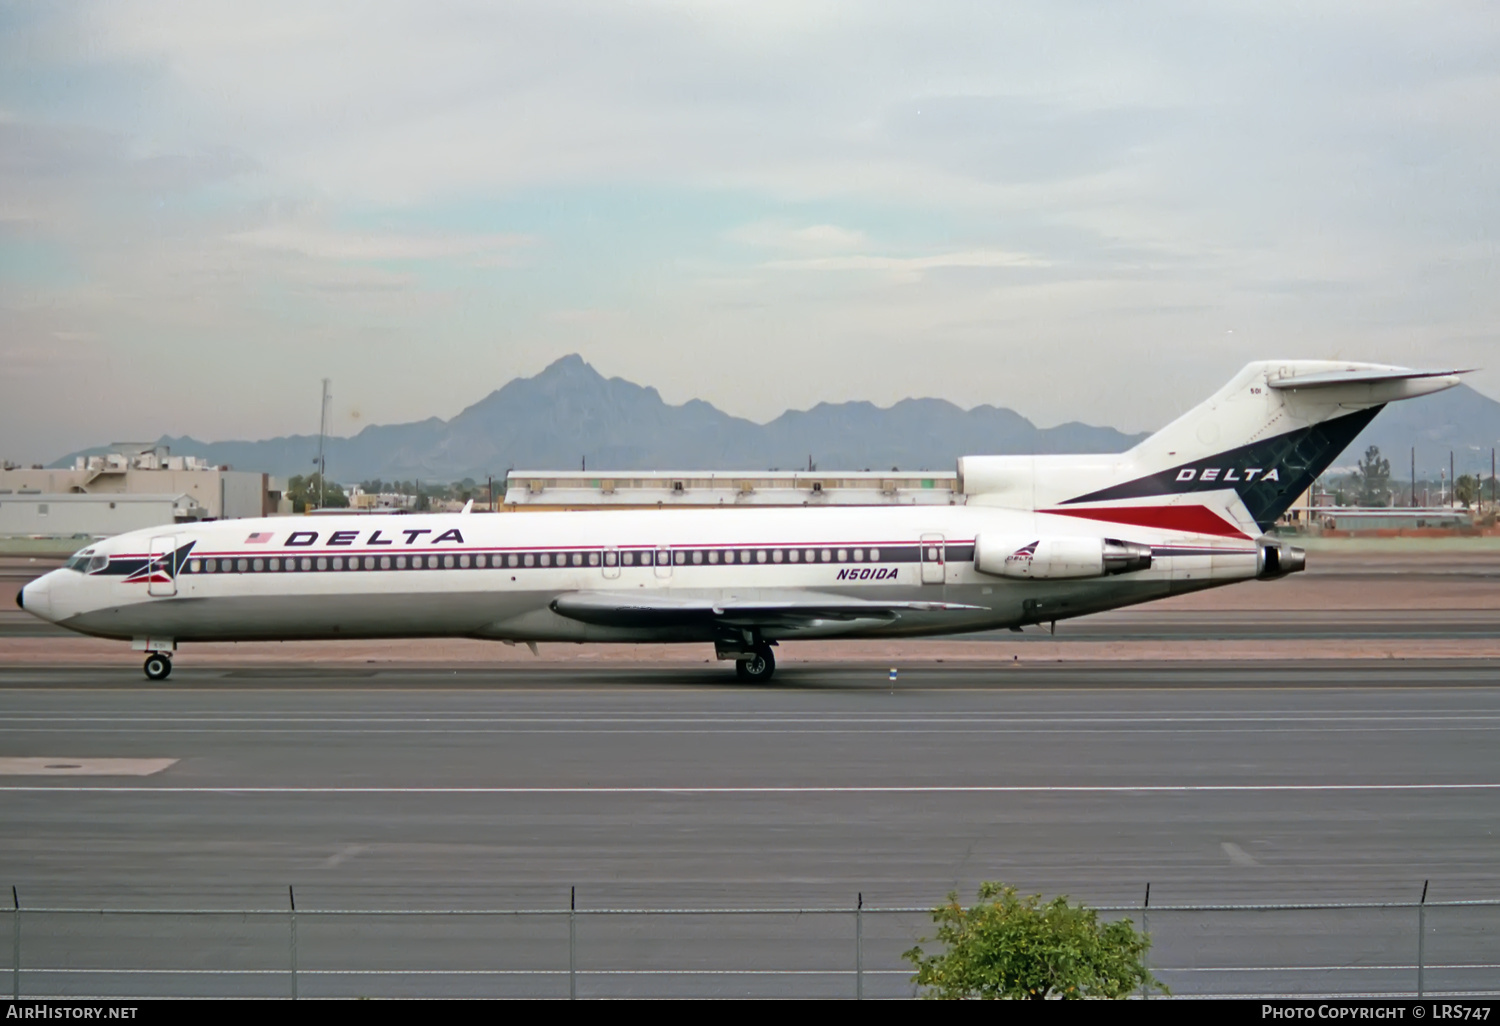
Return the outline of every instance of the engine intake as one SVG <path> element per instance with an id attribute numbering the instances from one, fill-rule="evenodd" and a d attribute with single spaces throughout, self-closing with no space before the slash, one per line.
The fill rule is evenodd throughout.
<path id="1" fill-rule="evenodd" d="M 1105 538 L 1042 538 L 1016 549 L 1014 538 L 1006 540 L 981 536 L 976 539 L 975 566 L 980 573 L 1024 579 L 1058 579 L 1099 577 L 1149 569 L 1152 564 L 1152 549 L 1147 545 Z"/>

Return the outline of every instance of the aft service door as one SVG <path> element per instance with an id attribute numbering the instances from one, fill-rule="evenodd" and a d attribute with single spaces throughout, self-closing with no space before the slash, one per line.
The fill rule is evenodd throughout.
<path id="1" fill-rule="evenodd" d="M 655 573 L 658 578 L 670 578 L 672 573 L 672 551 L 668 548 L 662 547 L 655 550 Z"/>
<path id="2" fill-rule="evenodd" d="M 620 575 L 620 555 L 618 549 L 614 547 L 608 547 L 604 550 L 603 557 L 602 575 L 606 579 L 617 579 Z"/>
<path id="3" fill-rule="evenodd" d="M 921 583 L 926 584 L 942 585 L 945 581 L 945 537 L 941 534 L 922 534 L 921 539 Z"/>
<path id="4" fill-rule="evenodd" d="M 153 537 L 150 542 L 149 555 L 151 563 L 148 572 L 148 594 L 157 597 L 169 597 L 177 594 L 175 557 L 177 539 L 175 535 Z"/>

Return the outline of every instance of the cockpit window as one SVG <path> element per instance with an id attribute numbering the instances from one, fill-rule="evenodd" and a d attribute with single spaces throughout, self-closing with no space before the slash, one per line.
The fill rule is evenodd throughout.
<path id="1" fill-rule="evenodd" d="M 107 556 L 102 554 L 97 554 L 90 558 L 88 566 L 88 572 L 92 573 L 104 570 L 108 565 L 109 560 Z"/>
<path id="2" fill-rule="evenodd" d="M 81 572 L 87 572 L 89 562 L 94 553 L 93 548 L 88 548 L 80 551 L 70 558 L 65 564 L 65 568 Z"/>

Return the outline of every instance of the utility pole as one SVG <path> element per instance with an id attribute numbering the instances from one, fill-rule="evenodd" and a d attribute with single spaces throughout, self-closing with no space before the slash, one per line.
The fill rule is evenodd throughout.
<path id="1" fill-rule="evenodd" d="M 1456 480 L 1454 468 L 1454 453 L 1450 449 L 1450 466 L 1449 471 L 1450 493 L 1450 507 L 1456 507 L 1457 503 L 1456 492 Z"/>
<path id="2" fill-rule="evenodd" d="M 1411 486 L 1410 505 L 1414 508 L 1418 506 L 1415 488 L 1415 447 L 1411 447 Z"/>
<path id="3" fill-rule="evenodd" d="M 317 463 L 319 467 L 319 494 L 318 505 L 320 509 L 325 507 L 326 493 L 326 475 L 325 442 L 329 408 L 331 397 L 330 389 L 331 379 L 323 378 Z"/>

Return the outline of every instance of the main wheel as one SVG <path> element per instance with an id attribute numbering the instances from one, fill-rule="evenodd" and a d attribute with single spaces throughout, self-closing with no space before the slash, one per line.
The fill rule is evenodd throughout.
<path id="1" fill-rule="evenodd" d="M 755 655 L 748 659 L 736 661 L 736 673 L 740 679 L 750 683 L 765 683 L 771 679 L 775 670 L 775 659 L 769 646 L 762 645 L 755 648 Z"/>
<path id="2" fill-rule="evenodd" d="M 144 671 L 147 678 L 153 681 L 164 680 L 171 674 L 172 664 L 169 656 L 162 653 L 151 653 L 146 659 L 144 665 Z"/>

